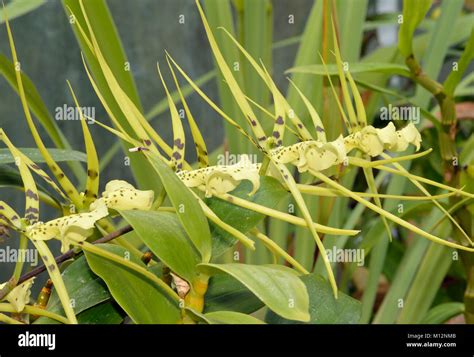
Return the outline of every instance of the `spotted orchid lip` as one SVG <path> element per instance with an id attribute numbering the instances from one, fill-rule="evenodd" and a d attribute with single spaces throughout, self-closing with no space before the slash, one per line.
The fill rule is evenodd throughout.
<path id="1" fill-rule="evenodd" d="M 259 169 L 260 165 L 252 162 L 247 155 L 242 155 L 239 162 L 233 165 L 220 165 L 212 166 L 191 171 L 181 171 L 176 174 L 188 188 L 197 187 L 205 192 L 206 197 L 211 197 L 216 194 L 223 194 L 231 191 L 237 187 L 241 181 L 246 180 L 250 181 L 253 185 L 252 190 L 249 195 L 253 194 L 258 190 L 260 183 Z"/>
<path id="2" fill-rule="evenodd" d="M 419 132 L 413 123 L 410 123 L 400 130 L 396 130 L 395 126 L 391 122 L 383 128 L 376 128 L 372 126 L 367 126 L 356 132 L 344 138 L 345 147 L 348 154 L 352 149 L 356 148 L 373 157 L 380 155 L 383 151 L 387 150 L 393 152 L 399 152 L 404 151 L 408 148 L 409 144 L 414 145 L 418 151 L 422 140 Z"/>

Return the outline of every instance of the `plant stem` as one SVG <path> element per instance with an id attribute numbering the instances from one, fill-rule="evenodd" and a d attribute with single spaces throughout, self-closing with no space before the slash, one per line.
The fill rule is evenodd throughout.
<path id="1" fill-rule="evenodd" d="M 92 244 L 99 244 L 108 242 L 119 237 L 120 236 L 133 230 L 133 228 L 129 225 L 126 226 L 99 239 L 93 242 Z M 41 265 L 24 275 L 19 278 L 18 285 L 29 279 L 33 277 L 38 275 L 46 270 L 46 265 Z M 55 263 L 59 264 L 65 261 L 74 257 L 77 253 L 72 249 L 65 253 L 55 258 Z M 0 299 L 6 296 L 0 293 Z"/>
<path id="2" fill-rule="evenodd" d="M 47 317 L 55 320 L 60 322 L 64 324 L 69 324 L 69 321 L 65 317 L 44 309 L 38 307 L 26 305 L 22 313 L 26 313 L 28 314 Z M 3 312 L 15 313 L 16 312 L 10 304 L 6 303 L 1 303 L 0 306 L 0 311 Z"/>
<path id="3" fill-rule="evenodd" d="M 0 313 L 0 322 L 2 322 L 8 324 L 17 324 L 22 325 L 24 324 L 4 314 Z"/>
<path id="4" fill-rule="evenodd" d="M 186 295 L 185 300 L 186 306 L 191 308 L 195 310 L 200 313 L 203 311 L 204 305 L 204 297 L 208 288 L 208 284 L 209 276 L 201 273 L 191 284 L 191 288 L 190 292 Z"/>
<path id="5" fill-rule="evenodd" d="M 18 260 L 15 265 L 15 268 L 12 279 L 15 281 L 18 281 L 21 275 L 24 265 L 24 259 L 18 259 Z M 28 240 L 26 236 L 24 234 L 20 234 L 19 251 L 23 251 L 27 248 L 28 244 Z"/>
<path id="6" fill-rule="evenodd" d="M 32 240 L 32 241 L 42 258 L 45 263 L 50 278 L 54 285 L 60 301 L 67 317 L 70 323 L 77 324 L 77 320 L 73 309 L 71 305 L 69 295 L 66 289 L 65 285 L 54 257 L 48 247 L 44 241 Z"/>
<path id="7" fill-rule="evenodd" d="M 306 222 L 303 218 L 298 217 L 282 212 L 278 211 L 274 209 L 251 202 L 229 194 L 220 194 L 215 196 L 238 206 L 282 220 L 295 225 L 307 227 L 308 226 Z M 326 226 L 313 222 L 313 227 L 318 231 L 326 234 L 343 235 L 355 235 L 360 232 L 356 230 L 347 230 L 330 227 Z"/>
<path id="8" fill-rule="evenodd" d="M 297 270 L 304 274 L 310 274 L 303 266 L 284 250 L 280 247 L 268 237 L 256 229 L 252 229 L 251 232 L 254 236 L 261 240 L 270 250 L 280 256 L 293 266 Z"/>

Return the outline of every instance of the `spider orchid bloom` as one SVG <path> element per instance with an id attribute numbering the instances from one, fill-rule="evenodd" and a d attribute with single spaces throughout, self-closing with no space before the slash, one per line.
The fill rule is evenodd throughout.
<path id="1" fill-rule="evenodd" d="M 30 298 L 31 294 L 31 287 L 33 284 L 35 277 L 28 280 L 12 289 L 1 301 L 8 301 L 12 306 L 15 312 L 19 313 L 23 311 L 25 307 L 25 305 L 29 303 Z M 4 288 L 7 283 L 2 283 L 4 284 L 0 284 L 0 290 Z"/>
<path id="2" fill-rule="evenodd" d="M 107 207 L 103 201 L 98 200 L 93 210 L 89 212 L 70 215 L 46 222 L 39 222 L 26 228 L 26 235 L 33 240 L 48 240 L 55 238 L 62 242 L 61 250 L 62 254 L 69 250 L 70 244 L 81 242 L 85 240 L 93 233 L 95 222 L 109 215 Z"/>
<path id="3" fill-rule="evenodd" d="M 102 194 L 102 197 L 91 204 L 90 208 L 94 209 L 103 202 L 109 209 L 120 210 L 150 210 L 152 206 L 154 197 L 154 192 L 151 190 L 144 191 L 135 189 L 135 187 L 127 182 L 122 180 L 112 180 L 106 184 L 105 190 Z"/>
<path id="4" fill-rule="evenodd" d="M 253 195 L 258 189 L 260 185 L 259 165 L 251 162 L 247 155 L 241 155 L 240 161 L 233 165 L 218 165 L 199 169 L 191 171 L 181 171 L 177 173 L 178 176 L 186 186 L 191 188 L 196 187 L 205 192 L 205 196 L 209 198 L 215 195 L 219 195 L 227 193 L 234 190 L 238 186 L 242 180 L 249 180 L 253 186 L 252 190 L 249 195 Z"/>
<path id="5" fill-rule="evenodd" d="M 385 150 L 396 152 L 405 151 L 410 143 L 415 146 L 417 151 L 420 148 L 421 136 L 412 122 L 402 129 L 397 131 L 394 125 L 390 122 L 385 128 L 379 129 L 372 126 L 367 126 L 360 130 L 348 136 L 344 140 L 347 153 L 356 148 L 373 157 L 380 155 Z"/>
<path id="6" fill-rule="evenodd" d="M 397 152 L 406 150 L 409 144 L 416 146 L 416 150 L 418 151 L 420 147 L 420 144 L 422 140 L 420 134 L 413 123 L 410 123 L 402 129 L 396 132 L 397 137 L 396 141 L 392 145 L 388 147 L 388 150 Z"/>
<path id="7" fill-rule="evenodd" d="M 280 147 L 272 150 L 270 154 L 277 164 L 278 163 L 283 164 L 290 163 L 297 166 L 299 172 L 305 172 L 309 170 L 321 171 L 338 164 L 343 163 L 346 158 L 346 150 L 344 144 L 344 140 L 342 135 L 332 142 L 310 141 L 305 141 L 286 147 Z"/>

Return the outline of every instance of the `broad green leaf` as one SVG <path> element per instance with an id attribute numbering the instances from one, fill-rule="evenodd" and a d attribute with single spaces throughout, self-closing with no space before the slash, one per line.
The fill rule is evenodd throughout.
<path id="1" fill-rule="evenodd" d="M 237 206 L 217 198 L 212 198 L 206 199 L 206 203 L 211 209 L 220 219 L 243 233 L 247 233 L 250 229 L 255 227 L 265 216 L 254 211 Z M 252 184 L 247 181 L 243 181 L 238 188 L 231 192 L 233 195 L 267 207 L 274 208 L 288 193 L 276 179 L 269 177 L 262 177 L 260 180 L 260 189 L 252 196 L 248 197 L 248 192 L 250 192 Z M 211 223 L 211 232 L 213 239 L 213 256 L 217 256 L 221 254 L 230 247 L 234 245 L 237 241 L 234 237 L 217 226 Z"/>
<path id="2" fill-rule="evenodd" d="M 264 322 L 252 316 L 237 312 L 233 311 L 215 311 L 217 312 L 212 312 L 204 314 L 204 317 L 212 324 L 234 324 L 232 325 L 243 324 L 247 325 L 250 324 L 264 324 Z"/>
<path id="3" fill-rule="evenodd" d="M 71 298 L 74 302 L 73 308 L 76 315 L 101 303 L 110 300 L 111 297 L 105 285 L 101 279 L 91 271 L 84 256 L 69 264 L 62 274 L 65 286 Z M 47 306 L 47 310 L 63 315 L 64 313 L 60 302 L 55 290 L 53 290 Z M 42 317 L 34 322 L 39 324 L 50 323 L 52 320 L 48 318 Z"/>
<path id="4" fill-rule="evenodd" d="M 456 70 L 453 69 L 447 78 L 444 83 L 444 87 L 446 91 L 452 95 L 453 94 L 463 75 L 469 65 L 474 57 L 474 28 L 471 33 L 470 37 L 460 58 L 457 62 Z"/>
<path id="5" fill-rule="evenodd" d="M 368 73 L 372 72 L 389 74 L 394 75 L 401 75 L 406 77 L 410 77 L 410 72 L 406 66 L 401 64 L 393 63 L 358 62 L 354 63 L 348 63 L 349 68 L 348 69 L 352 74 L 357 73 Z M 310 65 L 295 67 L 286 70 L 285 73 L 302 73 L 319 75 L 324 76 L 328 73 L 331 75 L 338 75 L 338 69 L 336 64 L 327 64 L 327 73 L 323 64 L 314 64 L 314 65 Z"/>
<path id="6" fill-rule="evenodd" d="M 423 324 L 440 324 L 444 323 L 451 318 L 458 315 L 463 313 L 465 309 L 463 303 L 457 302 L 447 302 L 449 303 L 444 303 L 431 308 L 421 322 Z"/>
<path id="7" fill-rule="evenodd" d="M 4 9 L 0 9 L 0 24 L 4 22 L 4 12 L 8 15 L 9 20 L 12 20 L 23 15 L 27 14 L 32 11 L 33 11 L 41 6 L 46 3 L 46 0 L 13 0 L 4 5 Z"/>
<path id="8" fill-rule="evenodd" d="M 199 269 L 210 275 L 221 273 L 229 274 L 246 286 L 251 291 L 266 305 L 277 314 L 288 319 L 300 321 L 309 321 L 310 317 L 308 312 L 309 304 L 309 299 L 306 287 L 294 271 L 283 266 L 270 265 L 230 264 L 200 264 Z"/>
<path id="9" fill-rule="evenodd" d="M 56 162 L 71 161 L 86 162 L 88 157 L 82 152 L 71 150 L 48 148 L 48 150 L 53 158 Z M 41 154 L 39 150 L 35 148 L 17 148 L 35 163 L 44 163 L 45 161 Z M 0 164 L 6 164 L 15 163 L 15 160 L 8 149 L 0 149 Z"/>
<path id="10" fill-rule="evenodd" d="M 308 323 L 315 324 L 358 324 L 361 313 L 361 305 L 359 301 L 347 295 L 340 292 L 337 301 L 334 296 L 330 285 L 323 277 L 313 274 L 300 277 L 306 286 L 309 296 L 309 310 L 311 317 Z M 268 324 L 278 324 L 295 323 L 295 321 L 290 321 L 282 318 L 269 310 L 265 319 Z"/>
<path id="11" fill-rule="evenodd" d="M 191 191 L 185 186 L 174 172 L 159 158 L 150 155 L 148 157 L 153 167 L 158 174 L 170 200 L 176 210 L 177 215 L 186 232 L 196 248 L 201 254 L 203 263 L 210 261 L 212 247 L 210 229 L 206 218 L 197 200 Z"/>
<path id="12" fill-rule="evenodd" d="M 432 0 L 404 0 L 403 5 L 402 22 L 399 30 L 399 34 L 398 47 L 402 55 L 406 57 L 410 56 L 413 52 L 412 47 L 413 36 L 416 28 L 424 18 L 426 14 L 430 8 Z"/>
<path id="13" fill-rule="evenodd" d="M 249 314 L 254 312 L 265 306 L 251 291 L 250 291 L 239 281 L 228 275 L 216 275 L 210 278 L 208 289 L 206 292 L 205 299 L 204 312 L 207 313 L 217 311 L 234 311 Z"/>
<path id="14" fill-rule="evenodd" d="M 152 252 L 165 264 L 174 272 L 187 281 L 192 282 L 196 276 L 196 265 L 201 261 L 198 253 L 187 236 L 176 215 L 168 212 L 144 211 L 135 210 L 133 211 L 121 211 L 120 213 L 125 220 L 133 227 L 135 232 Z"/>
<path id="15" fill-rule="evenodd" d="M 166 296 L 160 288 L 146 278 L 122 265 L 88 252 L 85 252 L 87 260 L 93 272 L 102 278 L 106 284 L 111 294 L 117 302 L 127 313 L 135 323 L 150 324 L 173 324 L 178 322 L 180 318 L 180 310 L 176 303 L 172 301 Z M 107 244 L 102 244 L 97 246 L 112 253 L 125 258 L 129 258 L 131 262 L 145 267 L 141 260 L 128 252 L 123 248 L 115 245 Z"/>
<path id="16" fill-rule="evenodd" d="M 112 324 L 117 325 L 122 323 L 124 319 L 124 313 L 116 303 L 110 302 L 105 302 L 94 306 L 84 311 L 77 315 L 78 324 Z M 60 322 L 49 318 L 41 317 L 32 324 L 43 324 L 41 325 L 50 324 L 60 324 Z"/>
<path id="17" fill-rule="evenodd" d="M 117 325 L 123 323 L 124 317 L 122 316 L 123 312 L 114 303 L 110 302 L 106 302 L 95 306 L 81 313 L 77 316 L 79 324 L 110 324 Z"/>

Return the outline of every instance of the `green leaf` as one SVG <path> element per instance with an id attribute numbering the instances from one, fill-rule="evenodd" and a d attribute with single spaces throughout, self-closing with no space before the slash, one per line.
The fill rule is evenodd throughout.
<path id="1" fill-rule="evenodd" d="M 205 201 L 211 209 L 221 220 L 237 229 L 243 233 L 247 233 L 251 229 L 255 227 L 264 217 L 264 215 L 232 204 L 217 198 L 210 198 Z M 260 188 L 254 195 L 249 197 L 248 194 L 251 190 L 251 183 L 247 181 L 243 181 L 235 190 L 231 192 L 233 195 L 267 207 L 274 208 L 288 193 L 276 179 L 269 177 L 261 177 L 260 182 Z M 211 232 L 213 239 L 213 257 L 217 256 L 221 254 L 230 247 L 232 247 L 237 241 L 234 237 L 216 225 L 211 224 Z"/>
<path id="2" fill-rule="evenodd" d="M 364 62 L 358 62 L 356 63 L 349 63 L 349 69 L 352 74 L 357 73 L 368 73 L 372 72 L 389 74 L 396 75 L 401 75 L 407 77 L 411 74 L 405 65 L 394 63 L 386 63 Z M 320 64 L 314 64 L 312 65 L 294 67 L 285 71 L 285 73 L 304 73 L 325 76 L 326 72 L 324 65 Z M 327 64 L 327 70 L 330 75 L 338 75 L 338 69 L 336 64 Z"/>
<path id="3" fill-rule="evenodd" d="M 431 308 L 421 322 L 423 324 L 440 324 L 444 323 L 451 318 L 460 314 L 464 313 L 464 304 L 459 302 L 447 302 L 449 303 L 444 303 Z"/>
<path id="4" fill-rule="evenodd" d="M 177 305 L 166 296 L 164 294 L 162 290 L 146 278 L 124 266 L 89 252 L 85 252 L 86 257 L 89 264 L 94 273 L 101 277 L 107 285 L 110 292 L 119 305 L 123 308 L 135 323 L 150 324 L 173 324 L 178 322 L 180 318 L 180 311 Z M 140 259 L 131 254 L 123 248 L 115 245 L 107 244 L 102 244 L 97 246 L 112 253 L 125 258 L 129 258 L 133 263 L 140 265 L 145 268 L 145 266 Z"/>
<path id="5" fill-rule="evenodd" d="M 264 324 L 264 322 L 252 316 L 237 312 L 233 311 L 218 311 L 204 314 L 204 317 L 212 324 L 235 324 L 233 325 L 240 324 Z"/>
<path id="6" fill-rule="evenodd" d="M 306 286 L 309 296 L 309 310 L 311 317 L 309 323 L 314 324 L 358 324 L 361 314 L 361 303 L 357 300 L 345 294 L 339 292 L 337 300 L 335 299 L 330 285 L 325 279 L 315 274 L 311 274 L 300 277 Z M 270 311 L 268 311 L 265 321 L 270 324 L 295 323 L 295 321 L 291 321 L 284 319 Z"/>
<path id="7" fill-rule="evenodd" d="M 124 70 L 124 64 L 128 62 L 119 37 L 113 20 L 105 0 L 97 0 L 95 1 L 84 1 L 84 7 L 86 11 L 90 16 L 89 20 L 102 54 L 113 73 L 115 78 L 122 89 L 139 110 L 141 110 L 141 106 L 139 98 L 131 71 Z M 71 25 L 82 52 L 85 58 L 99 90 L 107 104 L 121 125 L 127 132 L 132 133 L 131 127 L 127 119 L 120 109 L 109 87 L 96 57 L 87 44 L 88 39 L 83 38 L 76 23 L 79 23 L 83 29 L 88 29 L 80 7 L 79 0 L 63 0 L 63 4 L 68 16 L 72 16 L 69 12 L 68 7 L 73 12 L 74 20 Z M 131 155 L 130 162 L 133 173 L 140 187 L 146 189 L 153 189 L 157 194 L 161 188 L 157 179 L 152 175 L 150 175 L 150 167 L 144 158 L 138 155 Z M 129 155 L 128 150 L 132 145 L 122 142 L 126 154 Z"/>
<path id="8" fill-rule="evenodd" d="M 448 2 L 442 2 L 440 8 L 440 16 L 437 17 L 431 32 L 429 38 L 426 42 L 427 48 L 422 57 L 420 56 L 419 60 L 422 64 L 423 74 L 433 79 L 437 79 L 445 62 L 445 59 L 454 37 L 458 37 L 458 41 L 462 41 L 470 36 L 473 26 L 473 19 L 467 22 L 467 28 L 456 29 L 455 25 L 459 18 L 467 20 L 467 16 L 460 16 L 464 2 L 463 0 L 452 0 Z M 413 100 L 420 107 L 428 108 L 433 96 L 431 93 L 420 86 L 417 86 Z M 416 44 L 414 44 L 414 52 L 415 48 Z"/>
<path id="9" fill-rule="evenodd" d="M 405 299 L 403 308 L 400 313 L 397 322 L 406 324 L 415 323 L 419 323 L 428 311 L 429 307 L 432 303 L 453 261 L 452 260 L 454 249 L 440 245 L 430 241 L 430 244 L 420 264 L 419 268 Z"/>
<path id="10" fill-rule="evenodd" d="M 210 26 L 213 31 L 222 26 L 235 36 L 234 25 L 234 20 L 232 14 L 231 0 L 203 0 L 207 17 Z M 241 127 L 245 128 L 247 123 L 232 95 L 231 91 L 218 67 L 217 61 L 213 58 L 214 66 L 217 72 L 216 82 L 219 94 L 219 99 L 222 110 L 237 122 Z M 227 64 L 231 65 L 240 59 L 238 50 L 226 36 L 224 31 L 214 31 L 216 41 Z M 237 135 L 234 127 L 225 120 L 224 125 L 230 152 L 240 152 L 246 147 L 246 143 L 241 140 Z M 237 81 L 241 86 L 243 83 L 243 75 L 242 71 L 234 72 Z"/>
<path id="11" fill-rule="evenodd" d="M 9 21 L 33 11 L 41 6 L 46 3 L 46 0 L 13 0 L 6 5 L 4 5 L 5 9 L 0 9 L 0 24 L 5 22 L 4 14 L 6 13 L 8 17 Z"/>
<path id="12" fill-rule="evenodd" d="M 254 312 L 265 306 L 251 291 L 250 291 L 239 281 L 228 275 L 217 275 L 212 277 L 211 277 L 204 301 L 205 301 L 204 310 L 205 313 L 217 311 L 234 311 L 249 314 Z"/>
<path id="13" fill-rule="evenodd" d="M 73 308 L 76 315 L 92 307 L 108 300 L 111 298 L 106 286 L 100 278 L 91 271 L 84 257 L 80 257 L 66 268 L 62 274 L 63 280 L 70 297 L 74 302 Z M 47 305 L 47 310 L 64 316 L 64 312 L 61 303 L 54 289 Z M 34 323 L 51 323 L 52 319 L 41 317 Z"/>
<path id="14" fill-rule="evenodd" d="M 32 81 L 30 79 L 26 74 L 22 72 L 21 75 L 23 85 L 29 108 L 44 128 L 51 139 L 55 146 L 61 149 L 71 149 L 70 144 L 61 131 L 53 118 L 49 112 L 44 102 Z M 2 54 L 0 54 L 0 73 L 7 81 L 15 92 L 18 94 L 18 85 L 15 74 L 15 68 L 12 62 Z M 84 170 L 80 164 L 72 161 L 68 164 L 72 169 L 76 177 L 80 180 L 84 177 Z"/>
<path id="15" fill-rule="evenodd" d="M 78 322 L 80 324 L 121 324 L 124 318 L 116 305 L 111 302 L 106 302 L 95 306 L 83 312 L 77 316 Z"/>
<path id="16" fill-rule="evenodd" d="M 201 262 L 199 255 L 189 240 L 176 215 L 168 212 L 144 211 L 121 211 L 120 213 L 125 220 L 133 227 L 135 232 L 155 255 L 174 272 L 187 281 L 192 282 L 196 276 L 196 265 Z"/>
<path id="17" fill-rule="evenodd" d="M 186 187 L 174 172 L 160 159 L 153 156 L 149 156 L 150 162 L 160 177 L 162 183 L 173 206 L 176 210 L 179 219 L 189 237 L 201 255 L 204 262 L 210 261 L 212 247 L 210 229 L 206 218 L 196 198 L 190 189 Z"/>
<path id="18" fill-rule="evenodd" d="M 87 162 L 87 156 L 82 152 L 70 150 L 47 148 L 53 158 L 56 162 L 69 161 Z M 33 148 L 17 148 L 35 163 L 44 163 L 45 161 L 41 154 L 39 149 Z M 15 163 L 15 159 L 8 149 L 0 149 L 0 164 L 6 164 Z"/>
<path id="19" fill-rule="evenodd" d="M 474 28 L 471 33 L 470 37 L 466 45 L 463 53 L 458 61 L 458 66 L 455 71 L 453 69 L 447 78 L 444 83 L 444 87 L 446 91 L 452 95 L 453 94 L 463 75 L 469 65 L 474 57 Z"/>
<path id="20" fill-rule="evenodd" d="M 298 50 L 293 65 L 297 67 L 309 65 L 320 61 L 318 54 L 320 50 L 322 40 L 323 24 L 323 1 L 316 1 L 313 4 L 307 20 Z M 313 104 L 317 110 L 322 102 L 322 98 L 318 95 L 321 91 L 322 87 L 322 78 L 310 78 L 306 75 L 298 73 L 292 73 L 292 80 L 295 84 Z M 295 87 L 289 85 L 287 95 L 287 100 L 293 109 L 295 113 L 300 113 L 304 110 L 305 106 Z M 305 119 L 308 117 L 303 115 L 302 119 L 304 124 L 308 127 L 309 121 Z M 282 234 L 276 234 L 280 235 L 277 240 L 282 240 L 286 238 L 286 233 Z"/>
<path id="21" fill-rule="evenodd" d="M 289 268 L 283 266 L 273 265 L 226 264 L 199 264 L 199 269 L 210 275 L 221 273 L 229 274 L 242 283 L 273 311 L 284 318 L 300 321 L 309 321 L 310 316 L 308 312 L 309 304 L 309 297 L 305 286 L 298 276 L 296 272 Z"/>
<path id="22" fill-rule="evenodd" d="M 413 36 L 416 28 L 424 18 L 426 14 L 430 8 L 432 1 L 430 0 L 403 0 L 403 6 L 402 21 L 399 31 L 399 36 L 398 47 L 401 53 L 405 57 L 409 56 L 413 53 L 412 46 Z"/>
<path id="23" fill-rule="evenodd" d="M 240 25 L 242 26 L 241 35 L 241 41 L 246 50 L 254 59 L 262 61 L 267 69 L 271 72 L 272 64 L 272 51 L 271 51 L 273 19 L 272 14 L 272 3 L 268 0 L 243 0 L 243 5 L 242 10 L 239 14 Z M 270 91 L 266 85 L 248 61 L 243 61 L 241 70 L 244 78 L 243 90 L 247 96 L 266 108 L 270 103 Z M 272 126 L 270 121 L 262 124 L 265 131 L 270 130 Z M 255 148 L 249 143 L 247 143 L 247 149 L 248 153 L 255 152 Z"/>

